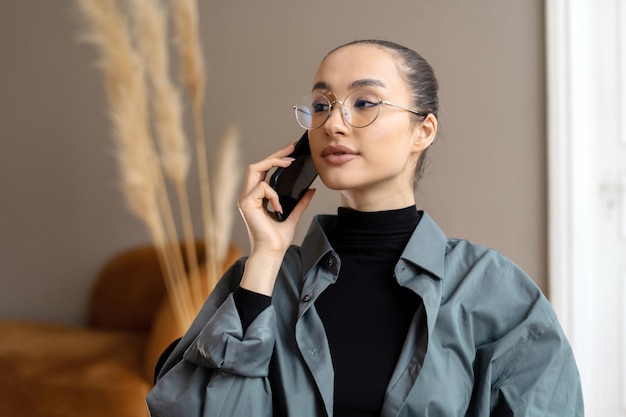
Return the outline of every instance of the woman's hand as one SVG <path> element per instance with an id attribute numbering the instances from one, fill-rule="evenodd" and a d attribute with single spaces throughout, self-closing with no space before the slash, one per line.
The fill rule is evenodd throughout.
<path id="1" fill-rule="evenodd" d="M 297 224 L 302 214 L 308 205 L 315 191 L 309 189 L 285 221 L 279 223 L 267 209 L 268 202 L 278 211 L 282 210 L 277 193 L 269 185 L 265 180 L 268 173 L 273 167 L 288 167 L 294 160 L 287 157 L 294 149 L 295 145 L 291 144 L 259 162 L 249 165 L 244 182 L 243 190 L 238 200 L 238 206 L 248 231 L 251 250 L 240 286 L 249 290 L 267 295 L 271 295 L 275 279 L 286 251 L 292 242 Z"/>

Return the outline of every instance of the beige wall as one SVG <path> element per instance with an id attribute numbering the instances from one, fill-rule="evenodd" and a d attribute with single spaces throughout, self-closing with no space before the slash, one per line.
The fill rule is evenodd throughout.
<path id="1" fill-rule="evenodd" d="M 319 59 L 332 47 L 357 38 L 372 37 L 394 40 L 419 50 L 434 66 L 441 84 L 441 136 L 430 155 L 431 165 L 418 193 L 418 205 L 428 210 L 448 235 L 470 239 L 501 251 L 526 269 L 542 287 L 546 287 L 546 201 L 543 1 L 461 0 L 351 1 L 200 1 L 202 34 L 209 70 L 206 113 L 207 135 L 212 142 L 230 121 L 239 124 L 245 144 L 242 157 L 247 162 L 256 161 L 300 135 L 290 106 L 308 88 Z M 149 241 L 146 231 L 125 209 L 118 187 L 100 72 L 95 68 L 96 52 L 88 45 L 77 43 L 77 25 L 70 0 L 3 0 L 0 4 L 0 230 L 0 316 L 79 323 L 83 320 L 88 290 L 99 267 L 108 257 L 127 247 Z M 338 199 L 332 192 L 320 190 L 298 233 L 299 242 L 313 212 L 334 212 Z M 244 226 L 238 218 L 233 241 L 247 249 Z"/>

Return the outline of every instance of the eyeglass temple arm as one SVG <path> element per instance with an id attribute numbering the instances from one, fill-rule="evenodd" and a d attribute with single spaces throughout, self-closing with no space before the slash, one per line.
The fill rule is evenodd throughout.
<path id="1" fill-rule="evenodd" d="M 381 103 L 399 108 L 410 112 L 422 117 L 427 117 L 428 113 L 421 112 L 393 103 L 386 100 L 381 100 Z"/>

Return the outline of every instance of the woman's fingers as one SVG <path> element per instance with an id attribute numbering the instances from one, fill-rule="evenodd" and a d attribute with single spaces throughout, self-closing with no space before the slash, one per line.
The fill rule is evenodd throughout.
<path id="1" fill-rule="evenodd" d="M 290 144 L 284 148 L 272 154 L 261 161 L 249 165 L 247 170 L 246 177 L 244 181 L 243 194 L 247 194 L 259 183 L 265 180 L 267 174 L 272 168 L 279 167 L 287 167 L 293 162 L 293 158 L 288 158 L 288 155 L 294 150 L 294 145 Z"/>
<path id="2" fill-rule="evenodd" d="M 263 208 L 265 210 L 266 203 L 269 201 L 273 206 L 278 199 L 277 194 L 265 181 L 255 183 L 257 184 L 248 192 L 242 195 L 239 201 L 240 210 L 241 209 L 245 211 Z"/>

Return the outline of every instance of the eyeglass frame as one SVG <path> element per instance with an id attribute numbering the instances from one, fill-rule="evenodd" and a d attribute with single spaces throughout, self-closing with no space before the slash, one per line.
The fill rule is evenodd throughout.
<path id="1" fill-rule="evenodd" d="M 398 108 L 412 113 L 421 117 L 427 117 L 429 113 L 427 113 L 415 110 L 409 108 L 380 98 L 375 92 L 368 90 L 358 90 L 349 93 L 343 100 L 337 100 L 331 101 L 326 95 L 319 93 L 315 93 L 313 92 L 305 95 L 300 100 L 308 95 L 316 94 L 325 98 L 329 103 L 329 108 L 326 117 L 322 123 L 314 128 L 308 128 L 302 125 L 299 120 L 297 115 L 298 109 L 298 105 L 293 106 L 297 123 L 302 127 L 308 130 L 314 130 L 323 126 L 330 117 L 337 103 L 341 104 L 343 109 L 345 100 L 352 95 L 360 92 L 364 92 L 372 94 L 378 99 L 377 106 L 383 104 Z M 378 107 L 378 111 L 372 121 L 362 126 L 355 126 L 347 120 L 343 111 L 341 112 L 342 120 L 349 125 L 355 128 L 364 128 L 374 123 L 380 113 L 380 107 Z"/>

